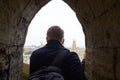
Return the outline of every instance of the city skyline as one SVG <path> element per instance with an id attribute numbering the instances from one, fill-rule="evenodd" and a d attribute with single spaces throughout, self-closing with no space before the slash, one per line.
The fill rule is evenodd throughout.
<path id="1" fill-rule="evenodd" d="M 86 48 L 84 47 L 80 47 L 77 45 L 75 40 L 73 40 L 71 44 L 68 46 L 67 47 L 64 43 L 63 46 L 67 48 L 71 48 L 73 47 L 76 48 L 74 47 L 78 48 Z M 41 41 L 39 45 L 24 45 L 24 47 L 42 47 L 46 45 L 48 43 L 45 44 L 42 42 Z M 74 43 L 74 46 L 73 45 Z"/>
<path id="2" fill-rule="evenodd" d="M 40 46 L 32 46 L 24 47 L 23 56 L 23 62 L 29 64 L 29 60 L 30 56 L 34 50 L 35 50 L 44 46 L 44 44 L 40 44 Z M 68 49 L 73 52 L 73 51 L 77 53 L 81 60 L 84 59 L 85 53 L 85 48 L 78 48 L 76 44 L 76 40 L 75 42 L 74 40 L 69 48 L 67 46 L 67 50 Z"/>

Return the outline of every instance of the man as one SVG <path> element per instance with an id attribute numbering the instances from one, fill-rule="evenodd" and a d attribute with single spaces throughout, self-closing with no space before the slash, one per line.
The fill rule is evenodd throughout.
<path id="1" fill-rule="evenodd" d="M 31 56 L 30 59 L 30 74 L 31 74 L 41 69 L 42 69 L 43 66 L 49 66 L 53 61 L 57 54 L 57 52 L 58 54 L 60 50 L 65 50 L 67 53 L 67 55 L 66 55 L 64 60 L 61 66 L 63 67 L 61 67 L 63 75 L 63 76 L 65 80 L 84 80 L 84 74 L 83 70 L 82 65 L 78 56 L 75 52 L 71 52 L 67 49 L 63 47 L 64 41 L 64 31 L 58 26 L 53 26 L 49 28 L 47 32 L 47 38 L 46 36 L 47 44 L 45 46 L 39 49 L 34 51 Z"/>

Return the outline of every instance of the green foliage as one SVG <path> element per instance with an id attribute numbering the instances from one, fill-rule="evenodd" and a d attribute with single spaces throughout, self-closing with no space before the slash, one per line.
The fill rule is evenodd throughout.
<path id="1" fill-rule="evenodd" d="M 23 69 L 22 80 L 28 80 L 29 72 L 29 64 L 27 64 L 23 63 Z"/>
<path id="2" fill-rule="evenodd" d="M 28 51 L 26 52 L 24 53 L 26 54 L 32 54 L 32 51 Z"/>

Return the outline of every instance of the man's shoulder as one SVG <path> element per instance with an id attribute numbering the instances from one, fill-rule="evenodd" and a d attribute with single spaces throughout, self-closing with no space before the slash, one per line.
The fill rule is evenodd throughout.
<path id="1" fill-rule="evenodd" d="M 68 59 L 69 58 L 74 57 L 78 57 L 78 54 L 76 52 L 72 51 L 68 50 L 70 49 L 64 48 L 61 50 L 66 51 Z"/>
<path id="2" fill-rule="evenodd" d="M 39 48 L 33 51 L 32 54 L 32 55 L 36 55 L 41 53 L 45 51 L 44 48 L 44 47 L 40 48 Z"/>
<path id="3" fill-rule="evenodd" d="M 67 51 L 69 55 L 73 55 L 76 54 L 77 56 L 77 53 L 73 51 L 68 50 L 70 49 L 64 48 L 62 49 L 66 51 Z"/>
<path id="4" fill-rule="evenodd" d="M 77 53 L 73 51 L 69 51 L 67 57 L 68 60 L 74 60 L 75 59 L 81 61 L 78 54 Z"/>

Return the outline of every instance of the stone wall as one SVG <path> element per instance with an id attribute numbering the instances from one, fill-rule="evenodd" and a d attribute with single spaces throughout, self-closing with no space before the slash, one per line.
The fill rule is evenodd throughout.
<path id="1" fill-rule="evenodd" d="M 120 0 L 69 0 L 64 0 L 76 13 L 77 16 L 82 25 L 84 33 L 85 33 L 86 47 L 86 77 L 90 80 L 120 80 L 120 39 L 119 35 L 120 33 L 120 26 L 119 28 L 120 22 Z M 40 9 L 50 0 L 0 0 L 0 80 L 21 80 L 22 70 L 22 48 L 23 48 L 27 32 L 28 27 L 32 19 L 39 9 Z"/>
<path id="2" fill-rule="evenodd" d="M 22 50 L 24 45 L 25 40 L 28 27 L 32 19 L 39 9 L 43 6 L 49 1 L 47 0 L 15 0 L 0 0 L 0 80 L 21 80 L 22 76 L 23 58 L 22 54 Z"/>
<path id="3" fill-rule="evenodd" d="M 73 8 L 74 6 L 73 10 L 75 10 L 78 18 L 82 25 L 83 26 L 83 30 L 85 34 L 86 44 L 86 76 L 88 79 L 89 80 L 120 80 L 120 58 L 120 51 L 119 53 L 120 47 L 120 36 L 119 38 L 120 30 L 120 1 L 118 0 L 82 0 L 66 0 L 66 2 L 68 1 L 72 1 L 68 3 L 71 5 L 72 2 L 77 4 L 75 5 L 72 4 Z"/>

